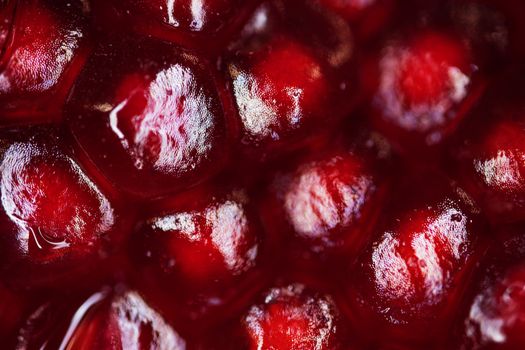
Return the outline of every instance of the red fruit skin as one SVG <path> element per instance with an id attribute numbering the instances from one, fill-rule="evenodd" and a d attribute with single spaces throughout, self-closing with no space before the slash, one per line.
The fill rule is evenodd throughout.
<path id="1" fill-rule="evenodd" d="M 458 328 L 459 343 L 454 344 L 459 349 L 478 349 L 503 350 L 519 349 L 525 347 L 525 338 L 522 331 L 525 326 L 525 300 L 523 292 L 525 285 L 525 238 L 522 233 L 524 225 L 520 224 L 504 230 L 501 234 L 504 238 L 492 247 L 486 259 L 481 267 L 483 271 L 479 280 L 471 287 L 472 295 L 465 304 L 465 314 Z"/>
<path id="2" fill-rule="evenodd" d="M 2 227 L 0 272 L 4 281 L 17 286 L 52 286 L 88 274 L 95 275 L 94 268 L 107 258 L 109 253 L 117 250 L 129 225 L 128 212 L 121 212 L 122 206 L 111 190 L 97 184 L 88 176 L 62 144 L 63 140 L 56 131 L 47 129 L 30 129 L 23 133 L 18 130 L 2 133 L 2 148 L 0 170 L 0 188 L 2 200 L 0 215 L 0 227 Z"/>
<path id="3" fill-rule="evenodd" d="M 331 298 L 309 291 L 301 284 L 294 284 L 272 289 L 262 298 L 261 303 L 252 306 L 242 319 L 243 328 L 248 342 L 248 349 L 273 349 L 277 350 L 294 349 L 300 350 L 313 349 L 341 349 L 342 345 L 340 336 L 341 332 L 339 314 Z"/>
<path id="4" fill-rule="evenodd" d="M 100 44 L 90 58 L 75 85 L 66 107 L 67 123 L 81 150 L 115 186 L 131 194 L 142 197 L 156 197 L 193 186 L 214 175 L 227 164 L 228 150 L 236 132 L 231 117 L 225 113 L 221 99 L 224 95 L 216 78 L 210 64 L 166 43 L 150 40 L 134 42 L 123 40 L 121 44 Z"/>
<path id="5" fill-rule="evenodd" d="M 351 90 L 354 78 L 351 66 L 353 50 L 352 33 L 347 24 L 316 7 L 295 1 L 283 3 L 276 1 L 261 5 L 243 30 L 239 39 L 230 48 L 223 60 L 223 68 L 231 86 L 241 126 L 242 151 L 248 158 L 258 160 L 278 157 L 290 151 L 317 144 L 319 139 L 326 140 L 338 120 L 347 115 L 354 106 L 356 99 Z"/>
<path id="6" fill-rule="evenodd" d="M 485 89 L 485 84 L 473 61 L 471 50 L 457 33 L 448 33 L 444 31 L 426 29 L 397 40 L 391 40 L 375 58 L 367 58 L 364 68 L 363 83 L 364 89 L 371 91 L 371 107 L 369 113 L 374 126 L 388 138 L 397 151 L 407 156 L 426 156 L 443 144 L 458 127 L 479 99 Z"/>
<path id="7" fill-rule="evenodd" d="M 97 22 L 106 31 L 118 31 L 122 28 L 129 29 L 144 36 L 151 36 L 176 43 L 183 46 L 207 52 L 216 52 L 222 49 L 230 37 L 238 31 L 260 0 L 205 0 L 198 2 L 187 0 L 182 1 L 160 0 L 149 0 L 145 1 L 137 0 L 112 0 L 108 1 L 96 0 L 92 3 Z M 115 22 L 121 24 L 115 27 Z"/>
<path id="8" fill-rule="evenodd" d="M 28 319 L 19 334 L 17 348 L 30 349 L 50 349 L 54 348 L 73 349 L 100 349 L 107 350 L 144 349 L 168 349 L 181 350 L 186 349 L 186 341 L 153 309 L 147 304 L 137 292 L 130 290 L 113 291 L 105 289 L 83 299 L 75 298 L 69 298 L 65 300 L 54 300 L 39 307 Z"/>
<path id="9" fill-rule="evenodd" d="M 477 262 L 485 253 L 484 223 L 473 203 L 461 189 L 451 185 L 445 177 L 419 173 L 416 177 L 409 177 L 398 187 L 398 191 L 391 201 L 390 208 L 376 226 L 373 241 L 350 269 L 345 283 L 346 293 L 341 301 L 353 326 L 369 335 L 371 342 L 379 343 L 399 340 L 414 344 L 443 344 L 448 335 L 448 331 L 473 275 Z"/>
<path id="10" fill-rule="evenodd" d="M 194 191 L 168 198 L 155 204 L 145 220 L 136 231 L 131 242 L 131 248 L 134 264 L 136 285 L 167 318 L 181 329 L 191 333 L 199 332 L 237 313 L 245 307 L 251 298 L 265 283 L 267 277 L 261 272 L 265 250 L 260 223 L 245 191 L 240 189 L 228 191 L 206 187 L 202 187 Z"/>
<path id="11" fill-rule="evenodd" d="M 0 14 L 9 24 L 4 28 L 5 21 L 0 29 L 0 124 L 17 124 L 49 122 L 59 119 L 61 107 L 72 83 L 87 55 L 89 44 L 87 36 L 87 20 L 80 0 L 75 2 L 39 0 L 25 0 L 16 2 L 9 0 Z"/>
<path id="12" fill-rule="evenodd" d="M 338 265 L 341 259 L 346 261 L 356 256 L 370 238 L 371 229 L 383 208 L 386 196 L 389 192 L 389 185 L 380 174 L 380 166 L 375 158 L 361 150 L 355 149 L 351 150 L 337 147 L 328 151 L 320 151 L 316 154 L 303 157 L 273 175 L 260 206 L 261 215 L 267 234 L 275 248 L 284 252 L 285 266 L 295 269 L 327 275 L 319 271 L 327 270 L 333 272 L 332 265 Z"/>

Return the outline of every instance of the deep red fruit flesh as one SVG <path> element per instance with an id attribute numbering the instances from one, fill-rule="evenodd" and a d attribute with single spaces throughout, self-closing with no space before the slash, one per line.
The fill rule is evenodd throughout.
<path id="1" fill-rule="evenodd" d="M 60 145 L 61 137 L 55 136 L 53 130 L 35 130 L 24 136 L 17 133 L 6 134 L 2 136 L 3 149 L 0 167 L 0 188 L 2 195 L 2 208 L 0 219 L 3 234 L 1 238 L 2 274 L 6 280 L 23 280 L 28 284 L 43 280 L 46 284 L 52 280 L 59 280 L 61 275 L 73 275 L 90 268 L 85 264 L 95 264 L 116 245 L 123 240 L 120 214 L 115 213 L 116 208 L 110 199 L 84 171 L 74 159 Z M 52 279 L 48 274 L 56 274 Z M 33 277 L 27 279 L 27 274 Z"/>
<path id="2" fill-rule="evenodd" d="M 185 316 L 207 324 L 219 314 L 220 318 L 238 308 L 239 299 L 249 295 L 263 282 L 260 275 L 261 254 L 263 247 L 260 225 L 245 191 L 241 189 L 234 189 L 225 193 L 221 191 L 210 194 L 191 193 L 167 200 L 156 209 L 163 215 L 149 217 L 134 235 L 132 243 L 136 258 L 137 285 L 155 304 L 163 306 L 172 303 L 172 310 L 164 310 L 167 316 L 180 322 Z"/>
<path id="3" fill-rule="evenodd" d="M 17 348 L 31 349 L 36 348 L 92 349 L 166 349 L 181 350 L 186 349 L 186 342 L 156 311 L 151 308 L 137 292 L 130 290 L 115 291 L 103 290 L 81 299 L 54 300 L 50 303 L 39 306 L 32 314 L 22 329 L 18 339 Z"/>
<path id="4" fill-rule="evenodd" d="M 327 269 L 338 259 L 355 257 L 369 239 L 372 227 L 366 223 L 376 220 L 384 205 L 384 199 L 389 187 L 380 175 L 373 158 L 357 150 L 331 150 L 314 157 L 305 157 L 284 172 L 276 174 L 272 179 L 260 208 L 263 222 L 269 237 L 274 245 L 283 246 L 286 251 L 287 265 L 298 266 L 308 269 L 315 269 L 328 263 Z"/>
<path id="5" fill-rule="evenodd" d="M 507 236 L 510 231 L 512 236 L 502 239 L 500 243 L 491 247 L 490 258 L 486 267 L 486 273 L 473 288 L 475 292 L 466 304 L 465 317 L 459 325 L 460 338 L 459 343 L 463 348 L 484 349 L 519 349 L 525 345 L 525 338 L 522 331 L 525 324 L 525 300 L 523 292 L 525 285 L 524 259 L 522 226 L 519 225 L 510 229 L 505 229 Z"/>
<path id="6" fill-rule="evenodd" d="M 348 69 L 352 58 L 352 39 L 349 27 L 337 22 L 333 23 L 315 8 L 302 5 L 302 14 L 307 18 L 299 18 L 293 9 L 285 9 L 287 15 L 284 19 L 279 7 L 283 4 L 278 3 L 261 6 L 246 26 L 239 40 L 231 47 L 232 54 L 225 59 L 225 70 L 230 79 L 241 126 L 243 148 L 245 153 L 254 153 L 256 158 L 265 157 L 274 158 L 291 149 L 302 147 L 324 135 L 315 127 L 320 124 L 333 125 L 352 108 L 355 91 L 351 91 L 353 82 L 352 71 Z M 319 22 L 326 27 L 322 32 L 311 31 L 303 27 L 303 21 Z"/>
<path id="7" fill-rule="evenodd" d="M 351 268 L 347 278 L 348 299 L 353 303 L 348 310 L 357 327 L 382 330 L 394 338 L 411 339 L 418 341 L 442 341 L 469 284 L 476 262 L 484 252 L 484 224 L 477 209 L 462 189 L 450 185 L 446 179 L 425 174 L 418 174 L 426 180 L 420 183 L 412 181 L 399 186 L 387 215 L 382 220 L 369 247 L 364 250 L 356 265 Z"/>
<path id="8" fill-rule="evenodd" d="M 512 350 L 525 348 L 525 118 L 525 44 L 525 3 L 515 0 L 0 0 L 0 345 L 1 349 L 318 350 Z"/>
<path id="9" fill-rule="evenodd" d="M 159 196 L 194 185 L 213 175 L 225 162 L 230 141 L 229 116 L 225 115 L 211 70 L 206 61 L 200 63 L 197 58 L 161 42 L 145 41 L 138 43 L 134 52 L 125 53 L 122 48 L 132 43 L 126 40 L 120 47 L 107 43 L 97 47 L 81 73 L 66 107 L 67 122 L 80 147 L 102 172 L 119 188 L 140 196 Z"/>
<path id="10" fill-rule="evenodd" d="M 55 120 L 61 112 L 61 107 L 76 72 L 84 61 L 88 45 L 87 40 L 86 20 L 80 3 L 68 4 L 64 1 L 24 0 L 15 4 L 15 1 L 8 1 L 0 17 L 3 23 L 10 23 L 9 30 L 0 28 L 0 123 L 3 125 L 12 123 L 17 124 L 31 122 L 47 122 Z"/>
<path id="11" fill-rule="evenodd" d="M 205 0 L 201 1 L 185 0 L 181 1 L 165 0 L 150 0 L 146 1 L 136 0 L 112 0 L 108 1 L 102 0 L 93 0 L 92 5 L 99 23 L 106 31 L 110 31 L 125 32 L 131 30 L 141 35 L 145 35 L 182 43 L 186 46 L 207 51 L 219 50 L 231 36 L 244 22 L 257 2 L 256 0 Z M 115 22 L 119 23 L 123 27 L 115 26 Z"/>
<path id="12" fill-rule="evenodd" d="M 273 349 L 277 350 L 292 349 L 337 349 L 342 345 L 338 343 L 339 317 L 332 300 L 324 296 L 312 294 L 301 285 L 290 285 L 285 287 L 275 288 L 267 293 L 262 304 L 251 307 L 243 319 L 243 325 L 249 341 L 248 349 Z"/>
<path id="13" fill-rule="evenodd" d="M 525 189 L 523 161 L 525 154 L 525 145 L 523 141 L 525 114 L 523 102 L 523 89 L 507 84 L 514 81 L 511 77 L 506 76 L 491 94 L 492 99 L 476 111 L 478 119 L 487 121 L 483 124 L 471 126 L 468 135 L 460 146 L 459 151 L 454 154 L 460 179 L 464 185 L 480 204 L 491 221 L 498 223 L 518 222 L 525 218 L 525 204 L 523 194 Z"/>
<path id="14" fill-rule="evenodd" d="M 457 128 L 459 123 L 464 119 L 472 105 L 478 99 L 484 84 L 480 82 L 476 75 L 476 67 L 468 47 L 461 39 L 438 31 L 427 30 L 406 41 L 393 41 L 381 51 L 377 64 L 378 76 L 372 102 L 372 115 L 378 128 L 384 132 L 396 147 L 407 153 L 421 152 L 421 147 L 434 147 L 438 145 Z"/>

